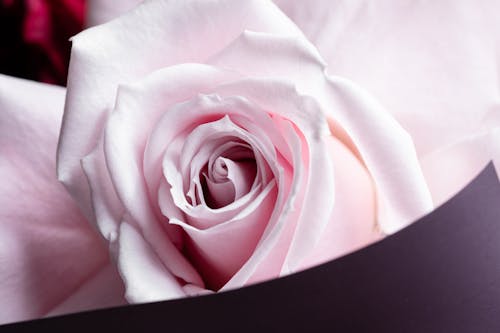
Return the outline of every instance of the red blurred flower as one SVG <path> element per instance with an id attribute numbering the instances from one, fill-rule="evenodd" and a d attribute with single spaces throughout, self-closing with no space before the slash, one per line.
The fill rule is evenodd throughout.
<path id="1" fill-rule="evenodd" d="M 49 83 L 65 85 L 70 51 L 70 45 L 69 38 L 83 29 L 84 0 L 0 0 L 0 38 L 2 42 L 0 46 L 0 72 L 12 75 Z"/>

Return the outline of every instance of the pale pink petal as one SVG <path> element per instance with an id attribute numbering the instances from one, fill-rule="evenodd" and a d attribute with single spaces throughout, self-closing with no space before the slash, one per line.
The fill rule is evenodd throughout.
<path id="1" fill-rule="evenodd" d="M 255 178 L 256 173 L 256 169 L 254 161 L 234 161 L 228 158 L 219 158 L 225 163 L 227 170 L 227 178 L 233 185 L 235 189 L 235 198 L 236 200 L 248 193 L 251 188 Z"/>
<path id="2" fill-rule="evenodd" d="M 172 193 L 170 185 L 164 180 L 160 185 L 159 192 L 159 205 L 164 216 L 170 219 L 184 220 L 191 225 L 202 230 L 214 226 L 230 219 L 239 214 L 241 214 L 245 207 L 246 207 L 254 201 L 262 190 L 261 186 L 258 186 L 251 191 L 239 200 L 232 203 L 224 207 L 216 209 L 212 209 L 202 204 L 186 211 L 190 214 L 186 217 L 174 201 L 174 197 L 181 195 L 177 192 Z M 175 201 L 179 202 L 181 200 L 177 197 Z"/>
<path id="3" fill-rule="evenodd" d="M 376 201 L 373 181 L 365 168 L 347 148 L 333 136 L 329 141 L 330 152 L 333 159 L 334 166 L 333 171 L 335 175 L 335 201 L 333 205 L 333 214 L 327 227 L 322 234 L 321 239 L 307 259 L 301 265 L 301 269 L 320 264 L 356 250 L 382 238 L 382 235 L 376 223 Z"/>
<path id="4" fill-rule="evenodd" d="M 114 245 L 116 239 L 121 219 L 124 213 L 124 208 L 122 203 L 119 199 L 110 178 L 104 155 L 102 139 L 90 154 L 83 158 L 81 163 L 91 189 L 92 205 L 94 211 L 96 224 L 103 237 Z"/>
<path id="5" fill-rule="evenodd" d="M 242 70 L 251 73 L 255 77 L 271 78 L 288 81 L 295 85 L 299 93 L 314 97 L 325 113 L 340 124 L 348 134 L 358 149 L 377 186 L 379 202 L 379 222 L 385 232 L 392 233 L 411 223 L 414 219 L 432 210 L 432 202 L 419 164 L 411 137 L 389 113 L 370 95 L 348 80 L 327 75 L 324 63 L 313 46 L 304 39 L 298 37 L 292 38 L 246 31 L 241 37 L 212 59 L 211 63 L 238 71 Z"/>
<path id="6" fill-rule="evenodd" d="M 85 25 L 89 27 L 107 22 L 125 13 L 144 1 L 145 0 L 118 0 L 120 1 L 112 0 L 86 0 L 86 6 Z"/>
<path id="7" fill-rule="evenodd" d="M 404 0 L 377 2 L 365 0 L 323 0 L 303 1 L 275 0 L 281 9 L 291 17 L 317 47 L 329 66 L 329 73 L 348 78 L 374 95 L 411 135 L 418 153 L 424 160 L 424 170 L 431 189 L 441 188 L 435 199 L 437 204 L 447 199 L 473 178 L 487 157 L 481 155 L 481 162 L 468 172 L 461 172 L 462 166 L 453 164 L 466 157 L 465 152 L 461 158 L 456 157 L 460 148 L 451 148 L 462 140 L 472 156 L 476 156 L 474 145 L 468 138 L 481 134 L 489 119 L 488 114 L 499 113 L 499 97 L 500 21 L 498 17 L 500 2 L 492 0 L 478 2 L 469 0 L 419 1 Z M 427 176 L 430 168 L 442 169 L 436 176 Z M 472 158 L 464 164 L 469 165 L 476 163 Z M 444 164 L 452 170 L 446 175 Z M 480 143 L 477 150 L 483 150 Z"/>
<path id="8" fill-rule="evenodd" d="M 160 0 L 145 2 L 129 12 L 112 21 L 86 30 L 74 37 L 67 87 L 68 91 L 65 108 L 65 113 L 58 152 L 58 176 L 79 204 L 87 217 L 92 217 L 92 211 L 89 187 L 80 165 L 80 160 L 94 149 L 101 134 L 108 110 L 112 110 L 119 84 L 133 81 L 161 68 L 187 62 L 203 62 L 209 57 L 218 52 L 240 34 L 246 28 L 264 32 L 294 34 L 301 34 L 294 24 L 271 2 L 253 0 L 249 1 L 222 0 L 215 3 L 198 0 L 173 1 Z"/>
<path id="9" fill-rule="evenodd" d="M 57 140 L 62 114 L 65 92 L 63 88 L 16 79 L 0 75 L 0 176 L 2 183 L 0 194 L 0 309 L 0 323 L 24 320 L 43 316 L 73 294 L 83 284 L 94 276 L 108 261 L 107 251 L 99 235 L 84 218 L 62 185 L 57 181 L 55 173 L 55 157 Z M 102 299 L 93 298 L 92 303 L 98 308 Z M 66 307 L 64 311 L 76 311 L 78 308 Z"/>
<path id="10" fill-rule="evenodd" d="M 339 113 L 334 112 L 340 123 L 345 125 L 346 132 L 350 134 L 360 154 L 376 185 L 377 199 L 378 203 L 377 212 L 377 221 L 383 232 L 391 234 L 410 224 L 418 218 L 430 212 L 434 208 L 429 190 L 416 154 L 411 136 L 399 125 L 373 97 L 350 82 L 339 78 L 329 80 L 332 96 L 338 103 Z M 357 110 L 356 114 L 350 110 Z"/>
<path id="11" fill-rule="evenodd" d="M 182 286 L 170 272 L 162 263 L 155 252 L 145 240 L 143 235 L 132 226 L 131 222 L 126 220 L 120 224 L 118 240 L 119 247 L 118 256 L 118 267 L 126 287 L 126 292 L 125 297 L 132 302 L 149 302 L 182 297 L 185 296 Z"/>

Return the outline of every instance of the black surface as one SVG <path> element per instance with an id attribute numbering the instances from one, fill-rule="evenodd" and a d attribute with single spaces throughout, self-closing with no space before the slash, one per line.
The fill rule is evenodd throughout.
<path id="1" fill-rule="evenodd" d="M 429 215 L 402 231 L 378 243 L 339 259 L 300 273 L 276 280 L 220 294 L 163 302 L 114 308 L 1 326 L 0 332 L 88 332 L 109 330 L 113 332 L 294 332 L 334 331 L 339 332 L 359 331 L 366 332 L 500 332 L 500 184 L 491 163 L 477 178 L 455 197 Z"/>

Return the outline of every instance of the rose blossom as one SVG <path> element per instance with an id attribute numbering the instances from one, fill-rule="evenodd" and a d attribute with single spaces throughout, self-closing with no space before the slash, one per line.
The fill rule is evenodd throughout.
<path id="1" fill-rule="evenodd" d="M 88 30 L 74 38 L 65 112 L 58 153 L 58 174 L 89 219 L 94 220 L 104 237 L 108 240 L 126 287 L 128 301 L 151 301 L 231 288 L 289 273 L 350 251 L 378 238 L 376 223 L 385 232 L 393 232 L 431 209 L 431 201 L 409 136 L 376 102 L 350 82 L 326 74 L 323 59 L 297 28 L 270 2 L 254 1 L 248 2 L 224 1 L 217 5 L 195 1 L 182 3 L 158 1 L 145 3 L 114 21 Z M 338 199 L 353 190 L 361 201 L 360 216 L 336 213 Z M 336 188 L 346 176 L 340 170 L 348 171 L 360 188 Z M 124 26 L 133 27 L 134 33 L 121 34 Z M 309 257 L 317 245 L 321 252 Z M 120 63 L 117 56 L 127 53 Z"/>
<path id="2" fill-rule="evenodd" d="M 58 174 L 87 219 L 95 224 L 108 243 L 125 288 L 126 300 L 133 302 L 166 299 L 237 287 L 286 274 L 342 255 L 399 229 L 433 208 L 432 195 L 435 204 L 461 187 L 494 154 L 488 145 L 495 132 L 489 127 L 459 135 L 450 129 L 449 140 L 424 149 L 420 118 L 433 119 L 429 112 L 402 114 L 397 92 L 402 87 L 388 83 L 375 90 L 377 97 L 396 109 L 387 109 L 370 94 L 346 78 L 330 74 L 344 73 L 353 78 L 347 60 L 338 61 L 323 35 L 312 28 L 307 17 L 338 14 L 338 7 L 320 1 L 305 10 L 299 2 L 279 2 L 280 7 L 291 16 L 309 39 L 274 4 L 264 1 L 175 2 L 151 0 L 107 24 L 88 29 L 74 38 L 64 118 L 58 149 Z M 62 303 L 60 294 L 30 307 L 29 274 L 20 282 L 11 279 L 10 292 L 3 284 L 0 289 L 12 300 L 15 290 L 24 290 L 25 303 L 19 302 L 17 309 L 5 315 L 6 320 L 40 315 L 59 304 L 51 314 L 123 302 L 113 263 L 109 266 L 100 246 L 90 245 L 95 250 L 69 280 L 82 281 L 100 271 L 77 291 Z M 12 111 L 5 119 L 16 119 L 3 128 L 2 142 L 20 142 L 5 154 L 10 157 L 38 138 L 17 134 L 26 120 L 33 125 L 36 107 L 10 91 L 18 87 L 37 95 L 51 95 L 41 105 L 61 104 L 61 93 L 19 82 L 10 87 L 8 78 L 2 78 L 2 88 L 10 97 L 4 107 Z M 52 128 L 48 143 L 20 155 L 24 158 L 4 160 L 0 173 L 13 181 L 9 189 L 21 191 L 24 179 L 12 165 L 53 167 L 49 149 L 55 149 L 53 123 L 58 124 L 59 108 L 52 106 L 53 118 L 40 126 L 39 138 L 46 138 L 44 128 Z M 16 233 L 29 239 L 36 234 L 29 218 L 24 232 L 14 223 L 24 219 L 19 205 L 4 195 L 1 203 L 11 227 L 0 229 L 2 240 Z M 76 252 L 82 244 L 99 244 L 83 223 L 77 223 L 73 239 L 63 232 L 47 235 L 70 241 Z M 40 188 L 53 188 L 49 195 L 65 203 L 67 199 L 50 175 L 26 179 Z M 55 220 L 42 214 L 38 219 L 54 222 L 84 220 L 71 204 L 63 204 Z M 458 159 L 468 163 L 456 165 L 454 175 L 443 182 L 440 167 Z M 69 251 L 59 264 L 48 265 L 47 271 L 63 267 L 77 255 Z M 7 262 L 20 262 L 24 252 L 20 242 L 12 242 L 20 247 Z M 40 212 L 50 211 L 51 204 L 37 204 Z M 465 151 L 478 150 L 474 159 L 467 160 Z M 370 87 L 370 81 L 358 74 L 355 79 Z M 359 11 L 359 4 L 347 6 L 347 13 Z M 351 49 L 336 41 L 340 54 Z M 40 199 L 26 198 L 26 205 L 34 205 Z M 384 83 L 384 74 L 371 79 Z M 389 67 L 381 67 L 394 76 Z M 51 288 L 42 283 L 39 288 Z M 8 272 L 24 271 L 14 268 Z"/>

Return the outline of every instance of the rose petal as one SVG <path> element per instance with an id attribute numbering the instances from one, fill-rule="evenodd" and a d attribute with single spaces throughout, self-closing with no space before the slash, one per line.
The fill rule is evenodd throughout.
<path id="1" fill-rule="evenodd" d="M 216 225 L 228 220 L 241 213 L 249 204 L 255 200 L 258 195 L 262 190 L 260 186 L 255 188 L 239 200 L 221 208 L 216 209 L 212 209 L 203 204 L 189 209 L 189 216 L 185 216 L 174 201 L 174 197 L 177 195 L 183 195 L 176 192 L 172 193 L 170 185 L 165 181 L 161 183 L 159 191 L 159 202 L 161 210 L 164 216 L 168 218 L 174 218 L 180 220 L 185 220 L 191 225 L 202 230 Z M 180 198 L 176 198 L 176 202 L 180 202 Z"/>
<path id="2" fill-rule="evenodd" d="M 132 302 L 150 302 L 181 297 L 185 296 L 182 287 L 176 279 L 164 265 L 159 261 L 158 257 L 154 251 L 139 232 L 133 227 L 131 222 L 126 220 L 121 223 L 118 239 L 119 248 L 118 255 L 118 267 L 126 287 L 126 292 L 125 297 Z"/>
<path id="3" fill-rule="evenodd" d="M 376 201 L 373 181 L 366 169 L 354 155 L 336 138 L 332 137 L 328 142 L 330 154 L 333 158 L 335 179 L 335 200 L 333 208 L 333 214 L 329 223 L 323 232 L 320 240 L 313 251 L 301 265 L 301 270 L 320 264 L 356 250 L 382 238 L 381 234 L 376 224 Z"/>
<path id="4" fill-rule="evenodd" d="M 119 227 L 120 221 L 124 213 L 124 208 L 122 203 L 119 199 L 110 178 L 103 151 L 103 142 L 101 140 L 93 151 L 83 159 L 81 164 L 89 183 L 91 187 L 92 204 L 94 209 L 95 221 L 101 233 L 110 243 L 114 243 L 116 239 Z"/>
<path id="5" fill-rule="evenodd" d="M 64 100 L 64 89 L 57 87 L 7 77 L 0 74 L 0 176 L 2 180 L 2 190 L 0 194 L 0 306 L 0 323 L 30 319 L 42 316 L 72 295 L 76 289 L 94 276 L 108 261 L 107 252 L 99 236 L 81 215 L 77 207 L 55 176 L 55 153 Z M 94 307 L 98 307 L 103 298 L 93 298 Z M 68 306 L 64 312 L 78 310 Z"/>
<path id="6" fill-rule="evenodd" d="M 221 158 L 224 162 L 227 167 L 227 171 L 228 173 L 227 177 L 233 185 L 235 189 L 235 198 L 236 200 L 248 193 L 251 188 L 255 178 L 256 170 L 254 161 L 233 161 L 230 159 L 225 158 Z"/>

